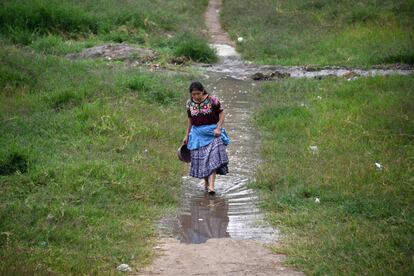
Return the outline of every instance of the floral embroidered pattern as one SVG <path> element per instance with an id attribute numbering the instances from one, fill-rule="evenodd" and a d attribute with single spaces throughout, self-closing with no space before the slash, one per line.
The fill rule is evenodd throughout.
<path id="1" fill-rule="evenodd" d="M 220 102 L 217 97 L 213 96 L 208 96 L 202 103 L 197 103 L 190 99 L 187 102 L 187 110 L 188 116 L 191 120 L 192 124 L 196 126 L 212 124 L 216 124 L 219 120 L 219 115 L 223 110 Z"/>
<path id="2" fill-rule="evenodd" d="M 208 96 L 203 102 L 199 103 L 194 102 L 190 99 L 187 103 L 187 108 L 190 112 L 192 117 L 194 116 L 207 115 L 213 112 L 213 107 L 217 107 L 221 106 L 217 98 L 213 96 Z"/>

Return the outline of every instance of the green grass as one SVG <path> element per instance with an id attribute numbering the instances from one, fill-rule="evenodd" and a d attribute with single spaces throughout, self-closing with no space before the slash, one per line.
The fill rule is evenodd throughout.
<path id="1" fill-rule="evenodd" d="M 160 61 L 164 61 L 176 55 L 189 57 L 196 61 L 211 62 L 216 60 L 215 54 L 209 48 L 206 38 L 198 35 L 204 26 L 203 16 L 208 0 L 185 0 L 163 1 L 126 0 L 120 1 L 111 0 L 99 1 L 95 0 L 79 1 L 51 1 L 39 0 L 31 1 L 27 0 L 9 1 L 0 2 L 0 39 L 5 43 L 27 45 L 38 51 L 46 54 L 61 55 L 79 51 L 87 47 L 105 43 L 120 43 L 125 42 L 155 49 L 160 53 Z M 192 44 L 183 49 L 183 41 L 176 42 L 184 36 L 190 40 Z"/>
<path id="2" fill-rule="evenodd" d="M 389 1 L 369 0 L 360 1 L 300 0 L 261 0 L 257 1 L 237 0 L 225 0 L 221 14 L 221 20 L 224 27 L 230 34 L 231 38 L 235 40 L 239 36 L 245 37 L 244 43 L 238 43 L 237 48 L 242 54 L 244 58 L 266 64 L 330 66 L 334 65 L 367 67 L 378 64 L 399 63 L 414 64 L 414 51 L 412 46 L 414 42 L 414 1 L 410 0 Z"/>
<path id="3" fill-rule="evenodd" d="M 260 100 L 261 106 L 254 120 L 263 131 L 263 157 L 265 161 L 257 173 L 257 182 L 252 185 L 261 191 L 270 222 L 284 233 L 284 238 L 274 250 L 288 254 L 288 263 L 311 275 L 412 275 L 414 268 L 412 260 L 414 253 L 414 181 L 414 143 L 414 77 L 393 76 L 389 77 L 361 78 L 350 82 L 341 79 L 329 78 L 322 80 L 285 80 L 263 86 Z M 383 170 L 376 170 L 375 161 L 383 165 Z M 309 146 L 318 146 L 318 152 L 312 153 Z M 315 197 L 320 197 L 320 204 L 315 203 Z"/>
<path id="4" fill-rule="evenodd" d="M 207 40 L 199 36 L 185 34 L 178 37 L 175 42 L 175 46 L 174 55 L 178 57 L 182 56 L 187 57 L 193 60 L 198 62 L 213 63 L 218 61 L 218 58 L 214 49 L 210 48 Z"/>
<path id="5" fill-rule="evenodd" d="M 115 274 L 117 264 L 126 263 L 137 269 L 150 261 L 153 256 L 152 248 L 156 234 L 154 222 L 166 210 L 176 206 L 184 167 L 175 157 L 175 150 L 184 134 L 184 104 L 190 77 L 151 73 L 136 69 L 126 69 L 122 64 L 97 61 L 86 61 L 72 62 L 61 57 L 47 56 L 18 47 L 2 45 L 0 49 L 0 111 L 0 237 L 0 275 L 29 274 Z"/>

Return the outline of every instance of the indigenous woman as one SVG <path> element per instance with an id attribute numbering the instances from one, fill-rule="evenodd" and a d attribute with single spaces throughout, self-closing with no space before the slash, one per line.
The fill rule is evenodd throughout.
<path id="1" fill-rule="evenodd" d="M 190 176 L 205 180 L 205 186 L 210 195 L 215 195 L 215 189 L 214 185 L 216 174 L 224 175 L 228 173 L 228 157 L 226 151 L 226 147 L 230 142 L 229 138 L 224 128 L 222 128 L 225 118 L 223 108 L 218 98 L 208 93 L 200 82 L 192 82 L 189 88 L 190 98 L 187 102 L 188 125 L 184 141 L 191 153 L 191 159 Z"/>

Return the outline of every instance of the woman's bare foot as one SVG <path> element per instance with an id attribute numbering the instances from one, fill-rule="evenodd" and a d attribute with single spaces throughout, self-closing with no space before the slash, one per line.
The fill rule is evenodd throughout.
<path id="1" fill-rule="evenodd" d="M 208 185 L 209 183 L 208 190 L 209 194 L 213 195 L 214 193 L 215 195 L 215 190 L 214 186 L 216 174 L 215 170 L 208 178 Z"/>

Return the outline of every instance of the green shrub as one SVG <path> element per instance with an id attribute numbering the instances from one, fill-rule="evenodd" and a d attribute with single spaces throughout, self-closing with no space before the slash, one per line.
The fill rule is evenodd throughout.
<path id="1" fill-rule="evenodd" d="M 202 62 L 211 63 L 217 61 L 217 57 L 214 49 L 210 48 L 208 44 L 207 40 L 194 35 L 186 34 L 185 35 L 181 35 L 177 37 L 174 43 L 174 55 L 178 57 L 180 56 L 184 56 L 198 62 Z"/>
<path id="2" fill-rule="evenodd" d="M 14 150 L 13 150 L 9 153 L 8 153 L 4 160 L 0 160 L 0 176 L 11 175 L 17 172 L 24 173 L 26 173 L 28 168 L 28 157 L 24 154 L 18 151 Z"/>
<path id="3" fill-rule="evenodd" d="M 44 53 L 54 53 L 54 49 L 56 49 L 59 45 L 64 44 L 64 40 L 61 37 L 57 36 L 47 35 L 49 36 L 44 36 L 39 38 L 32 43 L 31 47 Z"/>
<path id="4" fill-rule="evenodd" d="M 26 35 L 33 33 L 43 34 L 54 33 L 83 34 L 91 32 L 97 34 L 98 27 L 96 18 L 95 18 L 76 6 L 64 3 L 51 2 L 40 0 L 33 1 L 11 1 L 2 3 L 0 10 L 0 32 L 7 33 L 15 37 L 14 41 L 17 42 L 16 38 L 19 38 L 19 40 L 25 42 L 20 36 L 26 32 Z"/>
<path id="5" fill-rule="evenodd" d="M 82 102 L 83 96 L 82 94 L 74 90 L 66 90 L 62 91 L 57 91 L 53 93 L 48 94 L 48 96 L 46 96 L 46 100 L 50 107 L 51 107 L 56 110 L 59 110 L 66 107 L 72 107 L 77 105 Z"/>

